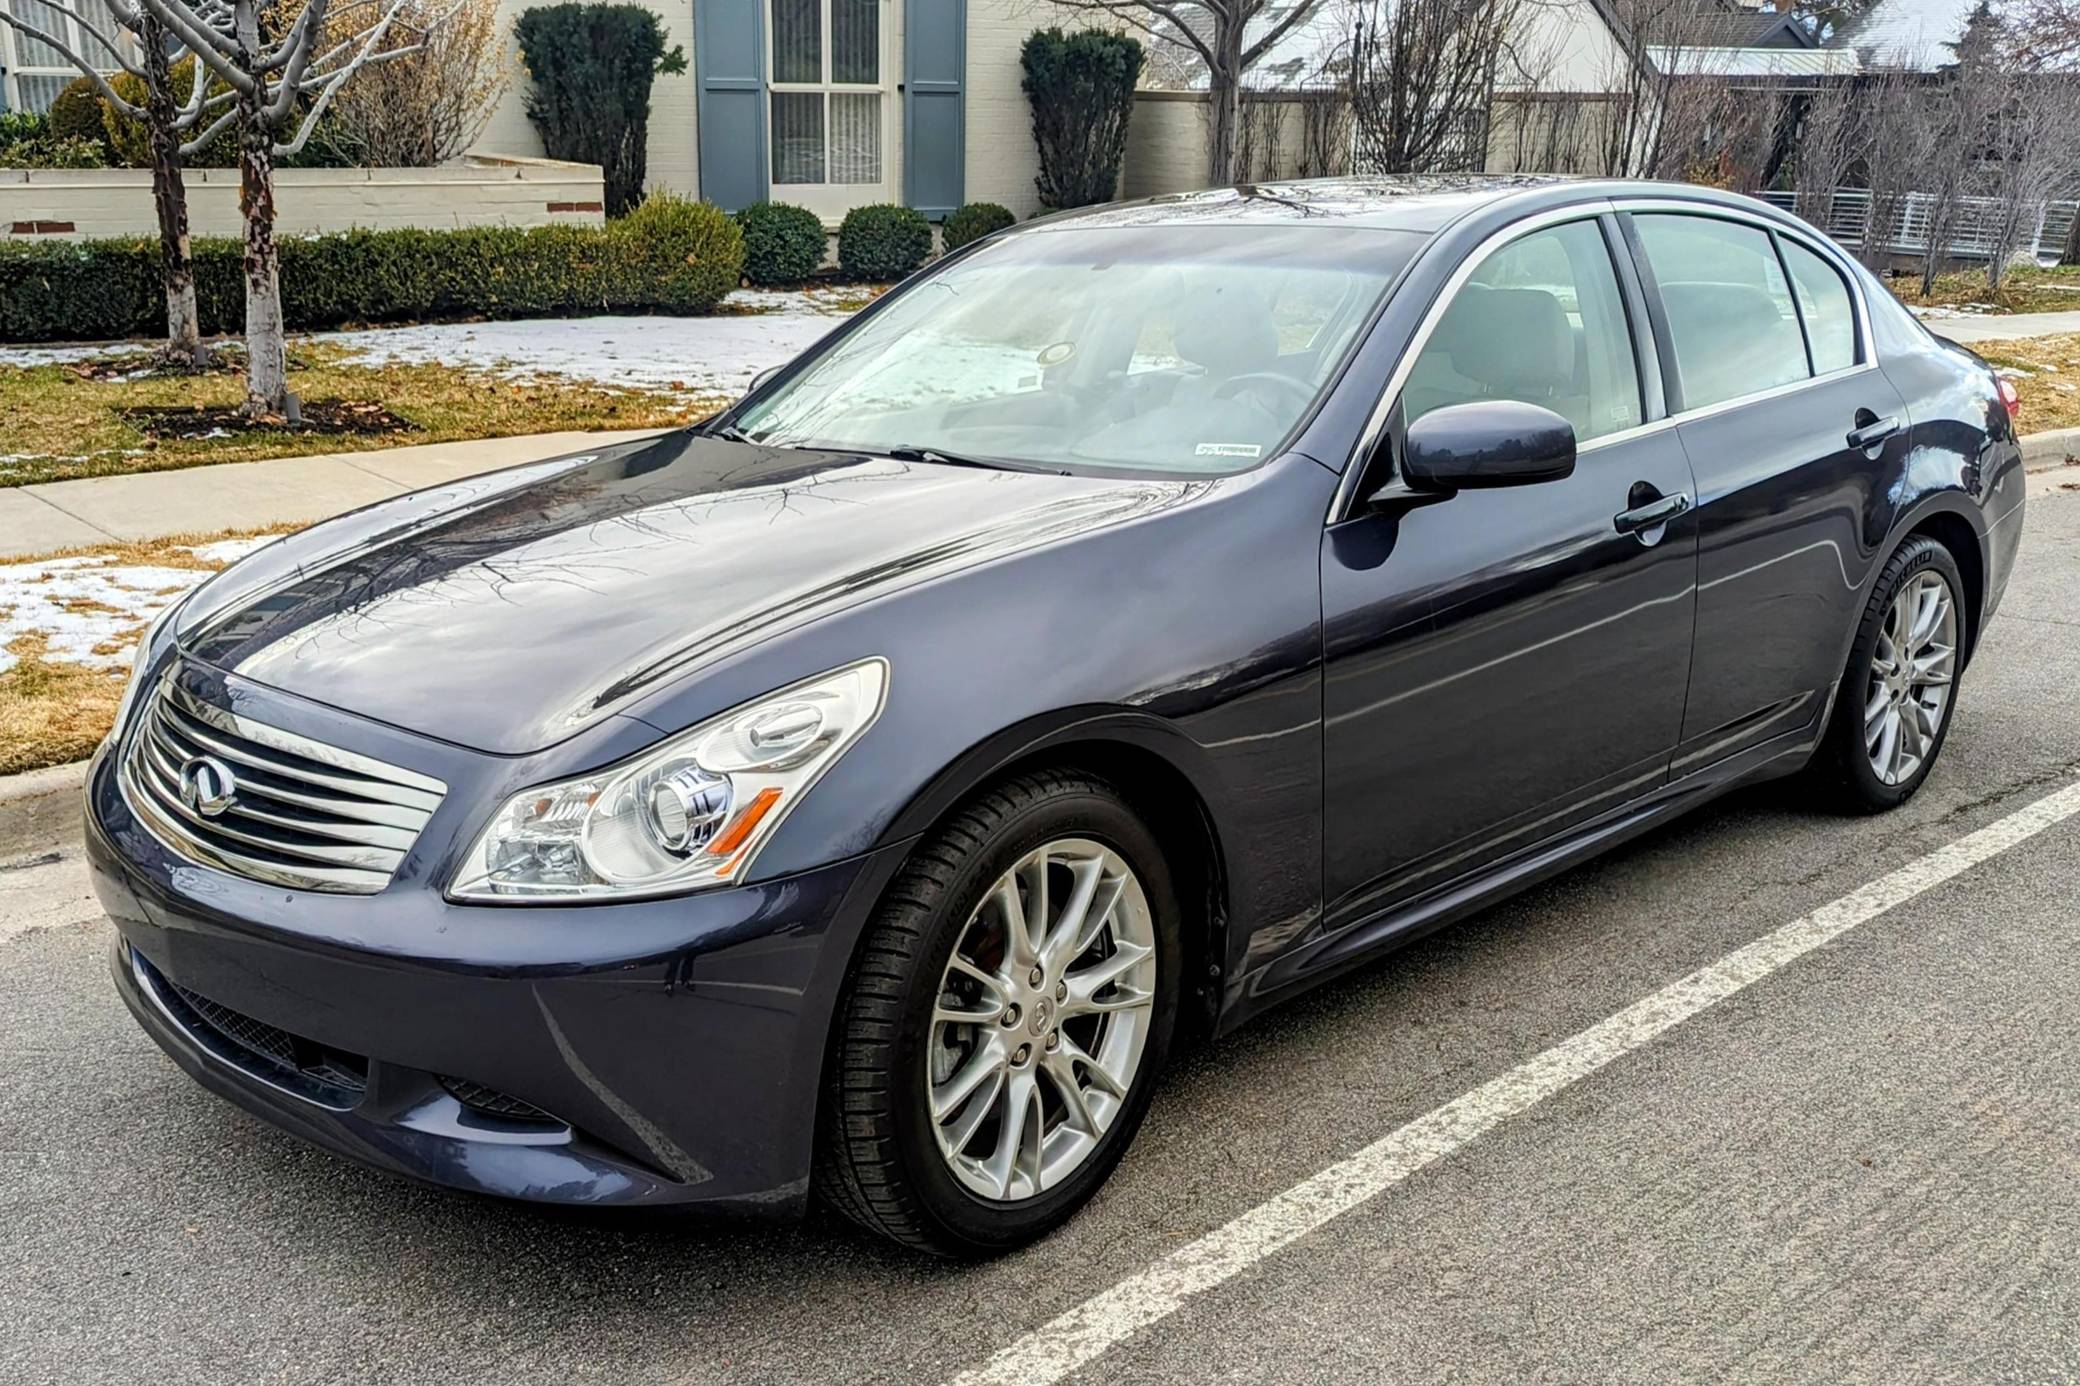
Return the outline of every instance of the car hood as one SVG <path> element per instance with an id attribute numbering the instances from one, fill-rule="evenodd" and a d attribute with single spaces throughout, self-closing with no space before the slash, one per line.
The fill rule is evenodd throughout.
<path id="1" fill-rule="evenodd" d="M 395 524 L 336 522 L 274 545 L 207 588 L 178 636 L 185 653 L 227 673 L 396 726 L 489 752 L 517 755 L 546 747 L 745 646 L 905 587 L 1131 518 L 1182 499 L 1195 482 L 1079 477 L 781 450 L 679 433 L 509 473 L 513 483 L 457 487 L 446 506 L 403 503 Z"/>

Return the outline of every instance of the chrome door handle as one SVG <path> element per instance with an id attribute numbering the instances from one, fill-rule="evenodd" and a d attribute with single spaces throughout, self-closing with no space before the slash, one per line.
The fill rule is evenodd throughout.
<path id="1" fill-rule="evenodd" d="M 1854 450 L 1867 450 L 1878 446 L 1899 432 L 1903 425 L 1899 416 L 1888 416 L 1854 428 L 1846 436 L 1847 445 Z"/>
<path id="2" fill-rule="evenodd" d="M 1617 514 L 1612 521 L 1618 533 L 1640 535 L 1659 526 L 1689 510 L 1693 503 L 1690 494 L 1678 492 Z"/>

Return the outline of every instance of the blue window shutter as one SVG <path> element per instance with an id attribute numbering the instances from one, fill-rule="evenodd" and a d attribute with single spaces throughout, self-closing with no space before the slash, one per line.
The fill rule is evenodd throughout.
<path id="1" fill-rule="evenodd" d="M 699 174 L 702 197 L 731 212 L 767 197 L 764 109 L 765 93 L 762 41 L 764 0 L 694 0 Z"/>
<path id="2" fill-rule="evenodd" d="M 962 205 L 965 156 L 964 115 L 965 25 L 966 0 L 908 0 L 905 18 L 905 80 L 904 137 L 905 201 L 932 220 L 942 218 Z"/>

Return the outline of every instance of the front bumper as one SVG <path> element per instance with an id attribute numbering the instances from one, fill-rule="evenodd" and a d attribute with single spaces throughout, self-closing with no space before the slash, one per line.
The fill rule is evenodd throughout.
<path id="1" fill-rule="evenodd" d="M 828 1026 L 857 935 L 904 850 L 893 846 L 785 879 L 665 900 L 564 908 L 453 906 L 427 881 L 354 898 L 292 891 L 197 866 L 168 852 L 131 817 L 105 752 L 89 771 L 85 842 L 96 892 L 121 934 L 113 966 L 119 992 L 150 1036 L 201 1085 L 305 1139 L 364 1163 L 458 1188 L 531 1200 L 589 1204 L 697 1203 L 764 1214 L 791 1214 L 805 1203 Z"/>

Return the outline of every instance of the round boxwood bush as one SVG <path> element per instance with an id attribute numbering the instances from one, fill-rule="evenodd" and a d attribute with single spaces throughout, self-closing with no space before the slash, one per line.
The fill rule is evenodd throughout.
<path id="1" fill-rule="evenodd" d="M 1013 225 L 1016 219 L 1007 208 L 995 203 L 979 202 L 964 205 L 947 218 L 941 233 L 943 249 L 948 252 Z"/>
<path id="2" fill-rule="evenodd" d="M 809 278 L 822 263 L 828 239 L 819 216 L 805 208 L 785 203 L 762 201 L 744 208 L 735 218 L 743 233 L 745 276 L 753 285 L 795 284 Z"/>
<path id="3" fill-rule="evenodd" d="M 637 258 L 643 270 L 635 278 L 655 306 L 665 312 L 705 313 L 739 283 L 744 267 L 744 236 L 735 221 L 712 204 L 654 193 L 627 215 L 609 224 L 608 233 Z"/>
<path id="4" fill-rule="evenodd" d="M 893 204 L 873 204 L 854 208 L 844 218 L 839 231 L 839 262 L 844 274 L 854 279 L 884 280 L 901 278 L 918 268 L 931 250 L 931 229 L 925 218 L 918 211 Z"/>
<path id="5" fill-rule="evenodd" d="M 103 103 L 97 90 L 88 79 L 82 77 L 73 80 L 62 89 L 48 109 L 48 135 L 57 140 L 89 140 L 108 151 L 103 119 Z"/>

